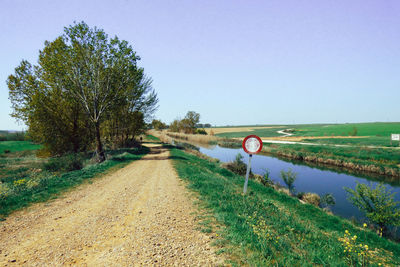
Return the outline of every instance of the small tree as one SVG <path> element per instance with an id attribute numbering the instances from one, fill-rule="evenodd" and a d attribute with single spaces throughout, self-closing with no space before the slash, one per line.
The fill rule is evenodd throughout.
<path id="1" fill-rule="evenodd" d="M 328 194 L 323 195 L 320 200 L 320 206 L 321 208 L 325 208 L 329 206 L 335 205 L 336 203 L 336 201 L 334 197 L 331 193 L 326 193 Z"/>
<path id="2" fill-rule="evenodd" d="M 345 189 L 349 194 L 348 199 L 363 212 L 370 221 L 375 224 L 379 227 L 381 232 L 386 235 L 388 226 L 400 226 L 400 207 L 398 206 L 399 202 L 394 201 L 394 197 L 395 193 L 391 193 L 391 190 L 387 190 L 385 186 L 381 183 L 374 188 L 372 188 L 372 184 L 369 186 L 365 184 L 357 183 L 355 190 L 350 189 L 345 187 Z"/>
<path id="3" fill-rule="evenodd" d="M 182 130 L 186 133 L 190 133 L 191 134 L 195 133 L 196 129 L 196 125 L 199 123 L 200 119 L 200 114 L 193 111 L 188 111 L 186 115 L 185 114 L 185 118 L 180 121 L 181 126 Z"/>
<path id="4" fill-rule="evenodd" d="M 282 170 L 281 171 L 280 175 L 282 179 L 288 187 L 289 191 L 292 195 L 294 195 L 295 187 L 294 188 L 294 183 L 297 178 L 297 173 L 294 172 L 290 169 L 286 172 Z"/>
<path id="5" fill-rule="evenodd" d="M 152 123 L 151 123 L 153 128 L 156 130 L 161 130 L 167 128 L 166 124 L 159 120 L 153 119 Z"/>
<path id="6" fill-rule="evenodd" d="M 236 156 L 234 161 L 229 163 L 228 162 L 227 168 L 233 172 L 240 175 L 245 175 L 247 170 L 247 164 L 243 162 L 244 157 L 239 153 Z"/>
<path id="7" fill-rule="evenodd" d="M 178 132 L 180 131 L 179 127 L 180 129 L 180 122 L 179 124 L 180 120 L 179 119 L 175 119 L 169 126 L 169 131 L 172 132 Z"/>
<path id="8" fill-rule="evenodd" d="M 264 172 L 262 176 L 262 181 L 263 185 L 269 185 L 273 184 L 273 183 L 271 179 L 270 172 L 268 169 L 264 169 Z"/>

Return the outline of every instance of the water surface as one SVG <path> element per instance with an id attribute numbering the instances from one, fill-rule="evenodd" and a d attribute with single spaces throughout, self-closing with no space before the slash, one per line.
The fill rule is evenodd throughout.
<path id="1" fill-rule="evenodd" d="M 378 182 L 372 180 L 368 177 L 357 177 L 349 174 L 326 170 L 321 169 L 289 161 L 285 161 L 274 157 L 263 155 L 254 155 L 251 162 L 252 172 L 261 175 L 268 169 L 272 180 L 281 184 L 285 185 L 283 181 L 280 177 L 281 170 L 287 171 L 291 169 L 298 174 L 294 184 L 297 192 L 314 192 L 321 196 L 328 193 L 332 193 L 336 200 L 336 204 L 331 207 L 332 212 L 337 215 L 347 218 L 355 218 L 360 220 L 364 219 L 361 212 L 347 200 L 348 193 L 342 188 L 346 187 L 354 189 L 357 182 L 361 183 L 377 185 Z M 218 159 L 222 162 L 228 162 L 233 161 L 238 153 L 243 155 L 246 165 L 249 157 L 242 149 L 224 148 L 219 146 L 211 147 L 203 147 L 199 146 L 200 152 L 214 158 Z M 384 183 L 386 187 L 392 189 L 392 192 L 397 192 L 395 199 L 400 202 L 400 185 L 391 185 L 388 183 Z"/>

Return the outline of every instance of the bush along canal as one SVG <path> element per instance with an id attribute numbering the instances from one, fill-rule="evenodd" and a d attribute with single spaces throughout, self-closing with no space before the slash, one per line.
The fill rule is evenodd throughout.
<path id="1" fill-rule="evenodd" d="M 363 215 L 348 199 L 348 193 L 343 189 L 346 187 L 354 189 L 357 183 L 363 183 L 375 187 L 379 182 L 375 179 L 371 177 L 358 177 L 344 173 L 341 173 L 329 170 L 325 170 L 303 164 L 299 164 L 293 161 L 286 161 L 266 155 L 254 155 L 252 161 L 252 173 L 263 175 L 267 169 L 270 173 L 271 180 L 282 185 L 285 185 L 280 175 L 281 171 L 286 171 L 291 170 L 298 175 L 294 183 L 295 188 L 297 192 L 308 192 L 315 193 L 321 196 L 329 193 L 333 195 L 337 203 L 329 208 L 335 214 L 345 218 L 351 219 L 353 218 L 359 221 L 365 221 Z M 218 159 L 222 162 L 229 162 L 234 161 L 238 153 L 243 156 L 246 163 L 248 155 L 242 149 L 224 148 L 217 145 L 213 147 L 199 147 L 200 152 L 210 157 Z M 386 188 L 392 190 L 392 193 L 396 193 L 395 200 L 400 202 L 400 184 L 390 184 L 381 179 Z"/>

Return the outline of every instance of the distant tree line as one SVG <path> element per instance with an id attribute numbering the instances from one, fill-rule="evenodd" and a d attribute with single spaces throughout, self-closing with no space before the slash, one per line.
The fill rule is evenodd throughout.
<path id="1" fill-rule="evenodd" d="M 24 131 L 17 131 L 13 132 L 7 131 L 0 131 L 0 141 L 22 141 L 26 140 L 25 133 Z"/>
<path id="2" fill-rule="evenodd" d="M 102 29 L 90 28 L 86 23 L 80 22 L 65 28 L 63 34 L 51 42 L 46 41 L 44 48 L 40 51 L 37 65 L 33 65 L 24 59 L 15 70 L 14 74 L 9 76 L 7 82 L 13 110 L 12 116 L 24 122 L 28 127 L 28 134 L 31 139 L 44 145 L 44 149 L 49 151 L 53 155 L 59 155 L 71 152 L 78 152 L 96 149 L 99 162 L 105 161 L 104 142 L 118 146 L 129 146 L 135 143 L 135 136 L 139 135 L 145 129 L 145 119 L 150 118 L 157 107 L 158 100 L 150 78 L 146 77 L 143 68 L 138 67 L 137 62 L 141 59 L 127 42 L 116 37 L 110 38 Z"/>
<path id="3" fill-rule="evenodd" d="M 204 124 L 199 124 L 200 118 L 200 114 L 194 111 L 188 111 L 183 119 L 176 119 L 169 125 L 166 124 L 159 120 L 154 119 L 149 127 L 158 130 L 168 129 L 171 132 L 179 132 L 189 134 L 208 134 L 203 128 L 211 128 L 211 124 L 208 123 Z"/>
<path id="4" fill-rule="evenodd" d="M 207 134 L 205 130 L 203 129 L 198 129 L 200 118 L 200 114 L 194 111 L 188 111 L 184 118 L 182 119 L 176 119 L 170 124 L 169 129 L 170 132 L 180 132 L 188 134 Z"/>

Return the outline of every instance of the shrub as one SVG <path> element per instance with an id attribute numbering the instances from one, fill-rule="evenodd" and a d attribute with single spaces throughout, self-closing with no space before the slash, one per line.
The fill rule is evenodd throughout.
<path id="1" fill-rule="evenodd" d="M 7 186 L 7 184 L 0 182 L 0 199 L 4 199 L 5 198 L 11 193 L 11 189 Z"/>
<path id="2" fill-rule="evenodd" d="M 318 207 L 320 204 L 320 196 L 318 194 L 314 193 L 306 193 L 302 196 L 301 200 L 302 200 L 307 203 L 311 204 Z"/>
<path id="3" fill-rule="evenodd" d="M 335 205 L 336 203 L 336 201 L 334 197 L 331 193 L 326 193 L 328 194 L 323 195 L 321 198 L 319 206 L 322 208 L 329 207 L 327 206 Z"/>
<path id="4" fill-rule="evenodd" d="M 297 173 L 294 172 L 290 169 L 286 172 L 282 170 L 280 174 L 280 175 L 282 179 L 288 187 L 290 193 L 293 195 L 295 190 L 294 183 L 297 178 Z"/>
<path id="5" fill-rule="evenodd" d="M 196 135 L 197 134 L 207 135 L 207 132 L 203 129 L 197 129 L 196 131 Z"/>
<path id="6" fill-rule="evenodd" d="M 48 162 L 43 165 L 43 169 L 50 171 L 57 172 L 65 172 L 82 169 L 83 167 L 83 157 L 77 154 L 69 154 L 69 155 L 58 157 L 51 158 Z"/>
<path id="7" fill-rule="evenodd" d="M 267 169 L 265 169 L 263 174 L 262 177 L 262 181 L 261 179 L 262 184 L 268 186 L 273 184 L 272 179 L 271 181 L 270 171 Z"/>
<path id="8" fill-rule="evenodd" d="M 371 184 L 370 186 L 363 184 L 357 183 L 355 190 L 345 187 L 345 189 L 349 194 L 348 199 L 363 212 L 370 221 L 378 226 L 381 233 L 387 235 L 388 226 L 400 226 L 400 209 L 398 206 L 399 202 L 394 201 L 394 197 L 395 193 L 391 193 L 391 190 L 386 190 L 386 188 L 381 182 L 373 189 Z"/>
<path id="9" fill-rule="evenodd" d="M 227 168 L 231 171 L 239 175 L 245 175 L 247 170 L 247 163 L 246 165 L 243 161 L 243 156 L 239 153 L 238 152 L 234 161 L 227 164 L 226 165 Z"/>
<path id="10" fill-rule="evenodd" d="M 3 153 L 7 154 L 11 152 L 11 151 L 7 149 L 3 151 L 5 152 Z"/>

